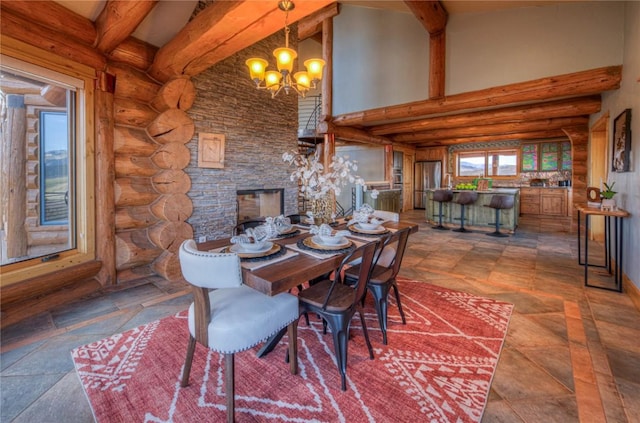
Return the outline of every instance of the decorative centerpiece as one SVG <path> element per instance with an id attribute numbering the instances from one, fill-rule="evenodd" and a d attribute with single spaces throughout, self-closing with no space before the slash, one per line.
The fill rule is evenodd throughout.
<path id="1" fill-rule="evenodd" d="M 603 183 L 605 190 L 601 190 L 600 195 L 602 200 L 601 203 L 601 210 L 616 210 L 616 202 L 614 198 L 613 198 L 617 192 L 613 191 L 613 187 L 616 182 L 612 182 L 610 186 L 606 183 Z"/>
<path id="2" fill-rule="evenodd" d="M 308 213 L 313 220 L 315 224 L 328 223 L 333 222 L 335 215 L 331 202 L 330 193 L 333 192 L 337 197 L 348 183 L 359 185 L 366 191 L 366 185 L 362 178 L 351 173 L 357 171 L 357 163 L 348 159 L 348 157 L 333 156 L 327 170 L 320 161 L 319 153 L 316 149 L 315 154 L 310 157 L 294 152 L 285 152 L 282 157 L 285 162 L 296 166 L 296 170 L 290 175 L 291 181 L 300 181 L 300 194 L 311 203 L 311 211 Z M 377 198 L 377 190 L 372 190 L 372 197 Z"/>

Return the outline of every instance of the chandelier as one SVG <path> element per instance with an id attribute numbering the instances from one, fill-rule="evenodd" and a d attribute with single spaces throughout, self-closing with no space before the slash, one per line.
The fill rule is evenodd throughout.
<path id="1" fill-rule="evenodd" d="M 309 90 L 317 88 L 317 84 L 322 78 L 323 69 L 325 65 L 325 61 L 321 59 L 309 59 L 304 62 L 307 71 L 299 71 L 292 75 L 294 61 L 297 57 L 297 52 L 289 47 L 289 36 L 290 30 L 288 26 L 288 12 L 294 9 L 295 6 L 292 0 L 281 0 L 278 4 L 279 9 L 285 12 L 285 47 L 278 48 L 273 51 L 276 61 L 277 71 L 272 70 L 266 71 L 268 64 L 266 60 L 259 58 L 250 58 L 246 62 L 250 72 L 250 77 L 255 83 L 257 89 L 266 89 L 270 91 L 272 99 L 283 90 L 287 94 L 294 90 L 300 96 L 304 97 Z"/>

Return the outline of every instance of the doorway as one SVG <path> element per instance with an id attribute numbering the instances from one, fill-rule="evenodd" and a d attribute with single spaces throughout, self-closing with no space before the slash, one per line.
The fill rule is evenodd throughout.
<path id="1" fill-rule="evenodd" d="M 598 119 L 590 129 L 588 186 L 602 188 L 601 183 L 607 181 L 609 157 L 608 153 L 609 125 L 609 113 L 606 113 Z M 593 219 L 590 226 L 590 239 L 600 241 L 604 241 L 604 224 L 603 219 Z"/>

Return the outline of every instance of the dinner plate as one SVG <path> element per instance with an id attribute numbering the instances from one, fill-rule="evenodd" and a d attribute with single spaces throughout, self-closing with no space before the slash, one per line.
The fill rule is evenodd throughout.
<path id="1" fill-rule="evenodd" d="M 234 244 L 227 248 L 231 252 L 237 253 L 241 257 L 260 257 L 271 254 L 279 250 L 280 246 L 271 242 L 267 242 L 264 247 L 258 250 L 250 250 L 243 248 L 241 244 Z"/>
<path id="2" fill-rule="evenodd" d="M 349 230 L 355 233 L 370 234 L 383 234 L 389 231 L 388 230 L 388 229 L 382 226 L 378 226 L 378 228 L 373 230 L 367 230 L 360 227 L 358 223 L 356 223 L 348 226 Z"/>
<path id="3" fill-rule="evenodd" d="M 321 250 L 340 250 L 348 247 L 352 245 L 352 241 L 345 238 L 343 243 L 337 244 L 332 244 L 330 245 L 322 243 L 322 241 L 316 236 L 312 236 L 314 237 L 309 237 L 304 239 L 303 243 L 308 247 Z"/>

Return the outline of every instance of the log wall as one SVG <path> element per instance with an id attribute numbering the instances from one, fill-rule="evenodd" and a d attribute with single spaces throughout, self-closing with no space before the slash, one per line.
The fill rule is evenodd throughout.
<path id="1" fill-rule="evenodd" d="M 193 212 L 192 202 L 186 195 L 191 186 L 191 180 L 184 170 L 189 165 L 189 151 L 184 146 L 194 135 L 194 123 L 185 111 L 191 107 L 195 98 L 195 89 L 190 79 L 179 77 L 162 85 L 157 84 L 144 73 L 127 64 L 109 63 L 109 72 L 116 76 L 116 89 L 114 95 L 115 125 L 114 132 L 114 162 L 115 174 L 114 187 L 115 221 L 115 264 L 118 282 L 123 282 L 149 274 L 156 273 L 168 280 L 177 280 L 182 277 L 176 251 L 183 240 L 193 238 L 193 229 L 185 221 Z"/>

